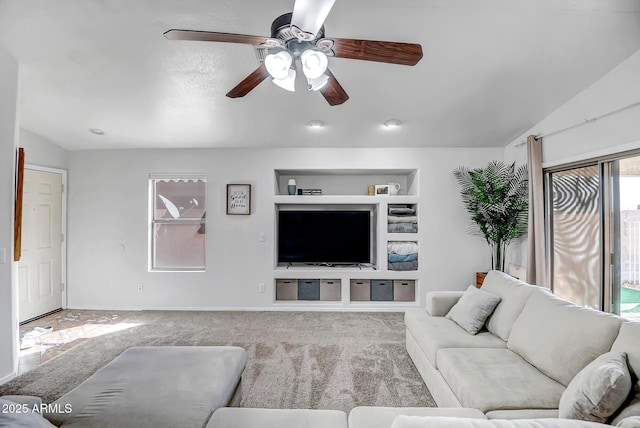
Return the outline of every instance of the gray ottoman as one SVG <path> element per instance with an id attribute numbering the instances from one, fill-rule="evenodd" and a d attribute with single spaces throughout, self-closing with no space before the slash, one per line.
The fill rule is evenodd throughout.
<path id="1" fill-rule="evenodd" d="M 239 386 L 240 378 L 246 364 L 246 351 L 240 347 L 206 346 L 170 346 L 166 347 L 135 347 L 128 349 L 77 387 L 53 403 L 63 410 L 68 403 L 71 410 L 67 413 L 46 413 L 45 417 L 57 426 L 89 428 L 93 427 L 182 428 L 205 426 L 213 411 L 228 404 Z"/>
<path id="2" fill-rule="evenodd" d="M 316 428 L 348 428 L 346 412 L 335 410 L 278 409 L 238 408 L 220 408 L 214 412 L 206 428 Z"/>

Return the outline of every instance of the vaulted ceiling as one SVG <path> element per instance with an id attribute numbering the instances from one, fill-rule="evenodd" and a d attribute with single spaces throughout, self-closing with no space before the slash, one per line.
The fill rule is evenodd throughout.
<path id="1" fill-rule="evenodd" d="M 293 0 L 0 0 L 0 41 L 20 63 L 19 119 L 22 127 L 43 136 L 67 149 L 239 147 L 493 147 L 507 144 L 640 49 L 640 0 L 337 0 L 325 22 L 326 36 L 417 43 L 421 44 L 425 56 L 415 67 L 330 57 L 330 68 L 351 98 L 344 105 L 331 107 L 318 92 L 307 92 L 304 81 L 298 81 L 296 93 L 287 92 L 266 80 L 244 98 L 231 99 L 224 95 L 259 65 L 254 49 L 250 45 L 166 40 L 162 33 L 173 28 L 268 36 L 274 18 L 293 9 Z M 388 119 L 400 119 L 401 127 L 387 131 L 381 124 Z M 324 128 L 312 129 L 306 125 L 313 119 L 324 122 Z M 92 127 L 105 131 L 103 136 L 88 132 Z"/>

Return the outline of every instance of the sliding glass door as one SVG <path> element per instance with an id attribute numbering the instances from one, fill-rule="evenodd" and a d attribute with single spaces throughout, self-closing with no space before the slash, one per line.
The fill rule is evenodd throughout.
<path id="1" fill-rule="evenodd" d="M 640 155 L 612 161 L 612 196 L 613 200 L 611 212 L 612 220 L 612 235 L 610 240 L 613 252 L 611 259 L 612 311 L 630 319 L 640 320 Z"/>
<path id="2" fill-rule="evenodd" d="M 599 262 L 601 250 L 599 237 L 601 233 L 599 208 L 601 179 L 598 164 L 549 173 L 547 179 L 549 194 L 550 235 L 552 244 L 551 253 L 551 287 L 555 294 L 582 306 L 598 309 L 602 309 L 602 299 Z"/>
<path id="3" fill-rule="evenodd" d="M 550 284 L 554 293 L 581 306 L 613 312 L 627 318 L 640 320 L 640 156 L 636 154 L 596 160 L 591 163 L 557 169 L 546 172 L 549 248 Z"/>

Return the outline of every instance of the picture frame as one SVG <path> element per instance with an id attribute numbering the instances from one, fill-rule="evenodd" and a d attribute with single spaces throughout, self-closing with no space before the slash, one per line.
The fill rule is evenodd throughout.
<path id="1" fill-rule="evenodd" d="M 251 184 L 227 184 L 227 194 L 226 215 L 251 215 Z"/>
<path id="2" fill-rule="evenodd" d="M 383 184 L 385 185 L 375 185 L 375 195 L 378 196 L 385 196 L 389 195 L 389 185 L 387 184 Z"/>
<path id="3" fill-rule="evenodd" d="M 14 261 L 19 261 L 21 257 L 22 241 L 22 222 L 23 200 L 24 175 L 25 163 L 25 153 L 23 148 L 19 148 L 16 154 L 16 187 L 14 213 Z"/>

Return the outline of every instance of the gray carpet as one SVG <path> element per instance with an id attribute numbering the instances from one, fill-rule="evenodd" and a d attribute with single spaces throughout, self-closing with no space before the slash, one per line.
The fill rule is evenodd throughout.
<path id="1" fill-rule="evenodd" d="M 242 407 L 335 409 L 347 411 L 356 406 L 436 406 L 431 396 L 405 349 L 403 313 L 297 312 L 211 312 L 143 311 L 129 316 L 122 321 L 138 325 L 113 333 L 93 338 L 73 348 L 56 358 L 0 387 L 0 394 L 25 394 L 41 396 L 45 403 L 50 403 L 77 385 L 129 347 L 139 345 L 232 345 L 246 348 L 249 359 L 242 380 Z"/>

